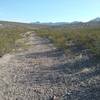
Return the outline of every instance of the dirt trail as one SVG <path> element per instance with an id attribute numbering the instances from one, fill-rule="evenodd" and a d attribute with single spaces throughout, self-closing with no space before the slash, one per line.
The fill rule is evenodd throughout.
<path id="1" fill-rule="evenodd" d="M 98 98 L 100 97 L 99 93 L 100 87 L 99 85 L 100 81 L 99 65 L 94 68 L 89 68 L 90 62 L 87 57 L 80 59 L 82 58 L 75 60 L 77 59 L 70 58 L 70 55 L 66 57 L 65 56 L 63 51 L 61 50 L 56 49 L 47 39 L 45 39 L 38 37 L 33 31 L 32 33 L 28 32 L 25 36 L 26 45 L 30 45 L 27 49 L 21 50 L 11 55 L 7 55 L 0 59 L 0 100 L 53 100 L 52 97 L 56 97 L 60 100 L 84 100 L 84 97 L 86 98 L 85 100 L 99 100 Z M 84 66 L 86 67 L 84 69 L 83 65 Z M 28 36 L 26 35 L 29 34 Z M 97 72 L 96 74 L 94 73 Z"/>

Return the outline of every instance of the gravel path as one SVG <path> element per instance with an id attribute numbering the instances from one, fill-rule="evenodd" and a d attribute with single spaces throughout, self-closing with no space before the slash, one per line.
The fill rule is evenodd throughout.
<path id="1" fill-rule="evenodd" d="M 70 55 L 66 57 L 63 51 L 56 49 L 48 40 L 38 37 L 33 31 L 32 33 L 28 32 L 29 36 L 27 38 L 25 35 L 25 40 L 27 45 L 31 45 L 27 48 L 28 49 L 22 50 L 16 53 L 10 54 L 5 55 L 4 57 L 0 59 L 0 100 L 100 100 L 100 64 L 98 63 L 94 64 L 93 59 L 89 59 L 88 57 L 82 57 L 78 56 L 73 59 L 73 57 L 70 57 Z"/>

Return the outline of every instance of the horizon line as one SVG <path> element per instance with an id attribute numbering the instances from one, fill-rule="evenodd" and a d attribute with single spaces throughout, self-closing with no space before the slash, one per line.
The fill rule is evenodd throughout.
<path id="1" fill-rule="evenodd" d="M 31 21 L 23 21 L 11 20 L 4 20 L 0 19 L 0 21 L 8 22 L 21 23 L 31 24 L 34 23 L 67 23 L 80 22 L 84 22 L 82 23 L 88 22 L 92 20 L 94 20 L 92 19 L 85 21 L 80 20 L 78 21 L 79 20 L 67 21 L 33 21 L 35 22 Z M 98 17 L 94 18 L 94 19 L 99 18 L 100 18 L 100 17 Z"/>

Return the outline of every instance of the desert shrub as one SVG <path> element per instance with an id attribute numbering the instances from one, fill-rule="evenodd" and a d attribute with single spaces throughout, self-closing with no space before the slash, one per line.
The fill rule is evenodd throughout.
<path id="1" fill-rule="evenodd" d="M 68 48 L 66 44 L 67 42 L 68 44 L 70 40 L 71 41 L 75 44 L 77 45 L 81 45 L 88 49 L 89 51 L 90 49 L 90 52 L 98 56 L 100 56 L 100 28 L 87 27 L 81 28 L 71 28 L 69 29 L 65 27 L 48 27 L 50 28 L 40 29 L 39 29 L 35 32 L 39 33 L 37 34 L 43 37 L 49 38 L 58 48 L 62 48 L 64 49 Z"/>
<path id="2" fill-rule="evenodd" d="M 16 47 L 15 42 L 16 40 L 22 37 L 21 33 L 23 33 L 27 31 L 29 29 L 26 29 L 22 27 L 17 27 L 13 28 L 1 28 L 0 31 L 0 56 L 4 55 L 4 54 L 9 52 L 14 48 L 16 48 L 15 45 Z"/>

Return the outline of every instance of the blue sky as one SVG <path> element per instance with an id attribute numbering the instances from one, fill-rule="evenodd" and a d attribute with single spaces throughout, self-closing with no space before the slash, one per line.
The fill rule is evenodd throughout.
<path id="1" fill-rule="evenodd" d="M 96 17 L 100 17 L 100 0 L 0 0 L 0 20 L 16 21 L 21 22 L 34 22 L 38 21 L 43 22 L 64 22 L 81 21 L 87 21 Z"/>

